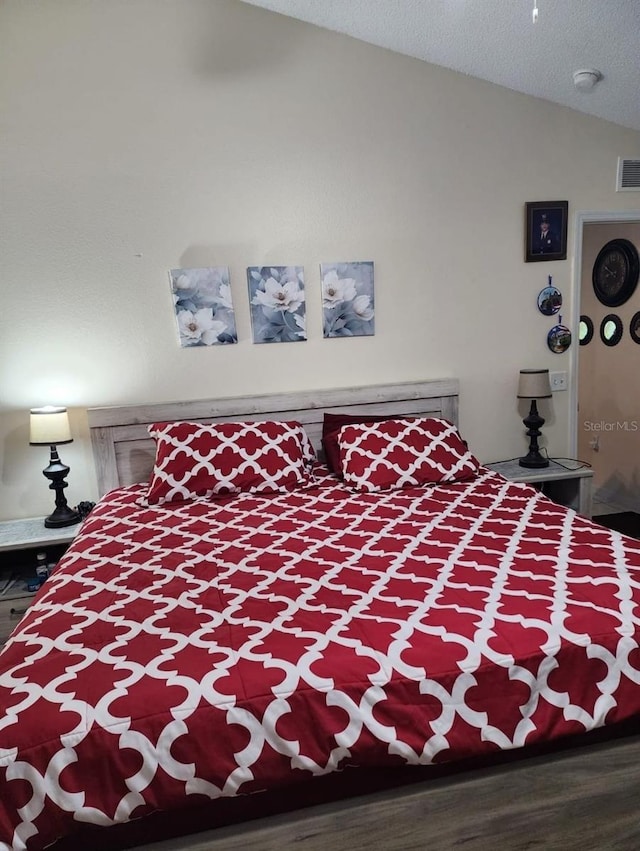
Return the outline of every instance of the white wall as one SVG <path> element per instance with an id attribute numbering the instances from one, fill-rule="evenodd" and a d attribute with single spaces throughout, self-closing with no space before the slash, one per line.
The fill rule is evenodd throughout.
<path id="1" fill-rule="evenodd" d="M 524 201 L 568 198 L 571 210 L 632 209 L 636 195 L 614 193 L 616 158 L 640 156 L 640 134 L 231 0 L 4 0 L 0 6 L 1 190 L 2 311 L 0 315 L 0 519 L 48 513 L 53 502 L 40 472 L 46 463 L 46 449 L 27 447 L 27 409 L 48 402 L 68 405 L 77 439 L 60 454 L 71 466 L 69 503 L 96 494 L 84 412 L 88 406 L 236 395 L 450 376 L 461 377 L 461 428 L 482 461 L 521 454 L 526 443 L 514 392 L 521 367 L 569 368 L 569 355 L 552 355 L 545 344 L 550 321 L 535 310 L 536 297 L 550 273 L 565 296 L 565 322 L 572 315 L 572 262 L 523 263 Z M 178 348 L 167 271 L 178 266 L 229 265 L 240 341 L 236 346 L 187 350 Z M 248 265 L 295 264 L 306 267 L 308 342 L 257 347 L 251 343 L 245 270 Z M 376 337 L 322 340 L 318 263 L 340 260 L 374 260 L 376 277 Z M 565 455 L 568 447 L 567 396 L 561 393 L 545 411 L 550 452 Z M 571 218 L 568 257 L 572 257 L 574 234 Z"/>

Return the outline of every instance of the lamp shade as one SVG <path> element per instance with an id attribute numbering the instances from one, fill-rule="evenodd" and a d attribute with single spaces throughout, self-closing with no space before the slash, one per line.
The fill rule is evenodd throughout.
<path id="1" fill-rule="evenodd" d="M 550 398 L 552 395 L 548 369 L 520 369 L 517 397 L 525 399 L 533 399 Z"/>
<path id="2" fill-rule="evenodd" d="M 67 410 L 63 407 L 46 406 L 30 410 L 30 445 L 54 445 L 72 442 Z"/>

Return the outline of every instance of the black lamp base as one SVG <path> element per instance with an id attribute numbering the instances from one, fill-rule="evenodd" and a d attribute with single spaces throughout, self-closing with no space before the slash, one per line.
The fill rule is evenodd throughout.
<path id="1" fill-rule="evenodd" d="M 64 493 L 68 483 L 64 480 L 71 469 L 60 461 L 56 446 L 52 444 L 49 465 L 42 473 L 51 481 L 49 488 L 55 491 L 56 497 L 55 503 L 56 507 L 53 513 L 45 518 L 44 524 L 46 528 L 61 528 L 79 523 L 82 519 L 79 513 L 68 506 Z"/>
<path id="2" fill-rule="evenodd" d="M 541 435 L 540 428 L 546 421 L 538 414 L 536 400 L 532 400 L 529 415 L 522 421 L 527 428 L 527 434 L 530 438 L 529 450 L 526 456 L 519 459 L 519 465 L 526 468 L 544 468 L 549 466 L 549 459 L 545 457 L 539 452 L 538 439 Z"/>
<path id="3" fill-rule="evenodd" d="M 44 526 L 47 528 L 61 528 L 79 523 L 82 519 L 79 513 L 67 505 L 62 509 L 56 508 L 56 510 L 44 520 Z"/>
<path id="4" fill-rule="evenodd" d="M 539 453 L 535 453 L 529 452 L 527 455 L 519 459 L 519 465 L 526 468 L 543 468 L 549 466 L 549 459 L 543 456 Z"/>

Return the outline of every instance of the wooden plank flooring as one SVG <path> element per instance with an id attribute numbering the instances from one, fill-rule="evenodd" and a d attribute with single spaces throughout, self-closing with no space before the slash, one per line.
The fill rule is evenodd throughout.
<path id="1" fill-rule="evenodd" d="M 569 753 L 540 757 L 496 768 L 484 769 L 471 774 L 315 808 L 293 815 L 283 815 L 180 840 L 172 840 L 143 846 L 143 851 L 286 851 L 297 848 L 306 851 L 426 851 L 530 851 L 534 849 L 565 851 L 635 851 L 640 850 L 640 736 L 616 742 L 592 745 Z"/>

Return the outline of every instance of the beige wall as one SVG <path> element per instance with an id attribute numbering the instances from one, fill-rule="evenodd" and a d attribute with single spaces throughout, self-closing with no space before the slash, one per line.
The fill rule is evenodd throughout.
<path id="1" fill-rule="evenodd" d="M 591 343 L 579 349 L 579 389 L 578 452 L 580 457 L 593 465 L 596 498 L 625 510 L 640 511 L 640 345 L 634 342 L 629 333 L 630 320 L 640 309 L 640 286 L 626 303 L 616 308 L 607 307 L 599 302 L 594 293 L 592 282 L 592 268 L 598 253 L 605 243 L 614 238 L 628 239 L 640 249 L 640 223 L 585 224 L 583 237 L 580 311 L 594 322 L 594 335 Z M 599 331 L 602 320 L 609 314 L 619 315 L 625 329 L 621 341 L 614 347 L 604 346 Z M 598 442 L 597 450 L 592 444 L 595 438 Z"/>
<path id="2" fill-rule="evenodd" d="M 550 273 L 565 296 L 565 322 L 572 310 L 573 214 L 579 210 L 633 209 L 639 196 L 613 192 L 617 156 L 640 157 L 640 134 L 577 113 L 230 0 L 2 0 L 0 14 L 2 310 L 0 314 L 0 519 L 49 512 L 52 500 L 41 474 L 47 450 L 27 447 L 27 410 L 34 405 L 59 402 L 72 408 L 76 440 L 61 453 L 72 468 L 68 496 L 71 504 L 96 493 L 84 412 L 88 406 L 222 396 L 452 376 L 461 378 L 461 423 L 465 435 L 482 461 L 518 456 L 527 444 L 515 395 L 518 369 L 525 367 L 569 368 L 569 355 L 552 355 L 545 344 L 550 321 L 535 310 L 536 297 Z M 183 350 L 178 348 L 167 271 L 177 266 L 229 265 L 240 340 L 238 346 Z M 245 271 L 248 265 L 296 264 L 306 267 L 308 342 L 257 347 L 251 343 Z M 377 317 L 375 338 L 322 340 L 319 263 L 339 260 L 375 261 Z M 523 263 L 524 202 L 551 199 L 570 200 L 569 260 L 549 263 Z M 542 406 L 550 452 L 565 455 L 569 444 L 567 393 Z"/>

